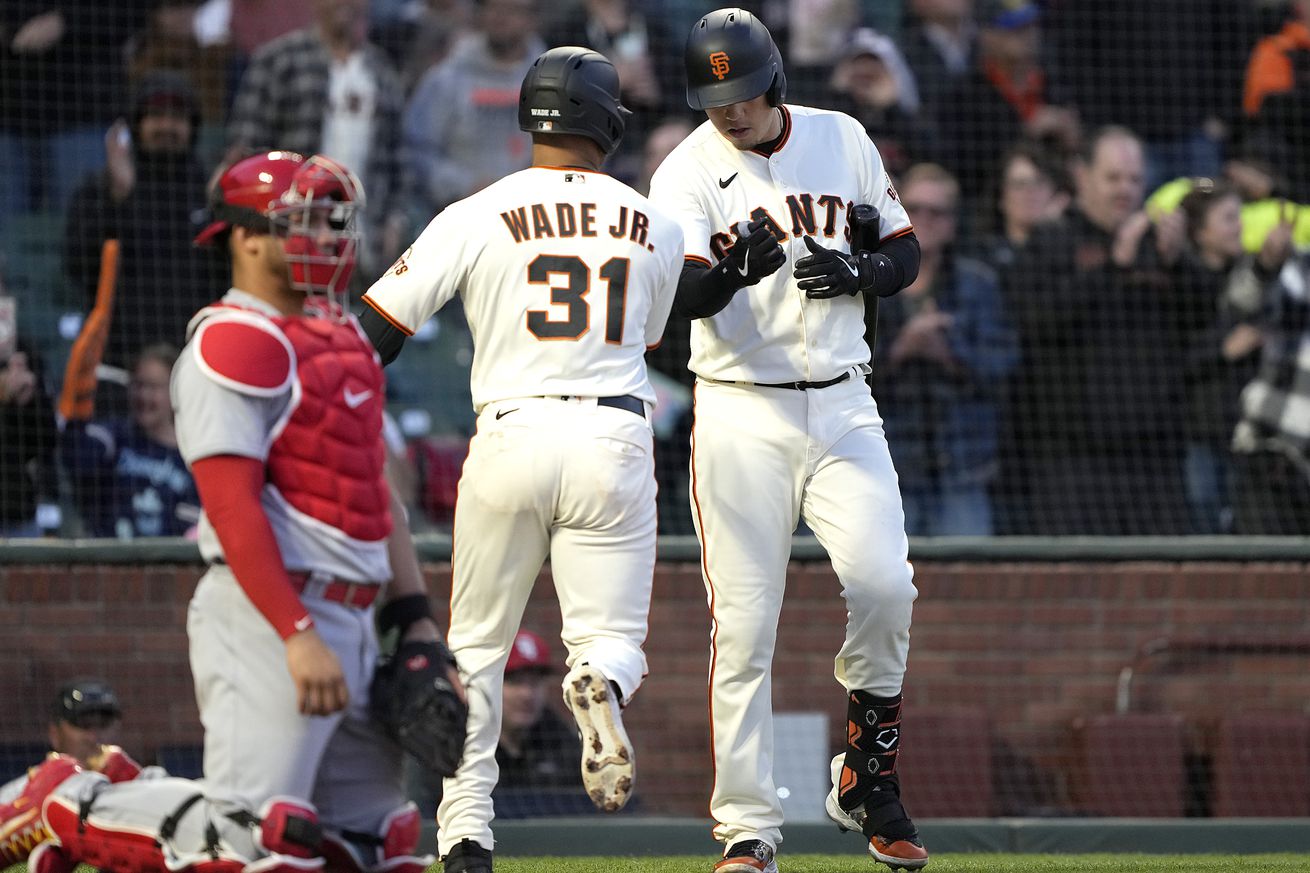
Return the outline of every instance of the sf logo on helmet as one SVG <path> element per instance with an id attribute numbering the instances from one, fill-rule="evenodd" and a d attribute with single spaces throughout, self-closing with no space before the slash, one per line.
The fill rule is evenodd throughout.
<path id="1" fill-rule="evenodd" d="M 729 57 L 724 51 L 716 51 L 709 56 L 711 71 L 719 80 L 723 80 L 730 70 Z"/>

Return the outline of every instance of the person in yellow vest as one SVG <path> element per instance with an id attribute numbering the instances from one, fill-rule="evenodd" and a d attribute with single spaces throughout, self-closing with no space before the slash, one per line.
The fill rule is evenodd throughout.
<path id="1" fill-rule="evenodd" d="M 1243 249 L 1250 254 L 1259 253 L 1270 233 L 1286 220 L 1292 223 L 1293 243 L 1299 247 L 1310 246 L 1310 205 L 1292 202 L 1286 198 L 1287 182 L 1283 169 L 1291 162 L 1291 150 L 1285 140 L 1271 133 L 1255 130 L 1236 142 L 1223 167 L 1223 178 L 1241 194 L 1243 203 L 1241 211 Z M 1166 182 L 1147 198 L 1147 211 L 1157 215 L 1173 212 L 1197 185 L 1197 179 L 1183 177 Z"/>

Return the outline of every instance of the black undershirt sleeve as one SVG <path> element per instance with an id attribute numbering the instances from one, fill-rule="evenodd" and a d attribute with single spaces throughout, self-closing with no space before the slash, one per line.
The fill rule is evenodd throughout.
<path id="1" fill-rule="evenodd" d="M 920 263 L 920 247 L 915 233 L 911 232 L 882 242 L 874 252 L 876 264 L 874 285 L 865 291 L 880 297 L 891 296 L 914 282 L 917 277 Z"/>
<path id="2" fill-rule="evenodd" d="M 388 321 L 370 305 L 365 304 L 359 316 L 360 325 L 378 353 L 383 366 L 390 364 L 398 356 L 407 335 Z"/>
<path id="3" fill-rule="evenodd" d="M 734 294 L 743 287 L 740 277 L 732 268 L 730 259 L 725 259 L 714 267 L 709 267 L 699 260 L 687 259 L 684 263 L 674 298 L 673 313 L 681 317 L 697 319 L 713 316 L 726 307 Z"/>

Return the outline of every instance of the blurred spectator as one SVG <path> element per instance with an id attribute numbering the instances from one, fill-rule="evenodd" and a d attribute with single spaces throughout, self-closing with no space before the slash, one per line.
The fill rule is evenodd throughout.
<path id="1" fill-rule="evenodd" d="M 57 431 L 53 404 L 45 389 L 40 361 L 31 345 L 21 340 L 11 341 L 16 335 L 11 326 L 0 324 L 0 333 L 12 338 L 7 348 L 0 349 L 0 537 L 36 537 L 58 528 L 60 520 L 53 502 L 57 494 L 55 458 Z"/>
<path id="2" fill-rule="evenodd" d="M 1194 534 L 1232 533 L 1229 445 L 1238 417 L 1238 394 L 1255 374 L 1263 338 L 1259 323 L 1263 287 L 1283 265 L 1269 262 L 1272 252 L 1259 260 L 1246 256 L 1242 246 L 1241 199 L 1234 188 L 1203 180 L 1182 202 L 1181 211 L 1186 221 L 1189 243 L 1178 263 L 1181 327 L 1185 366 L 1186 416 L 1185 476 Z"/>
<path id="3" fill-rule="evenodd" d="M 668 114 L 687 110 L 680 65 L 669 60 L 678 57 L 685 34 L 679 33 L 675 39 L 665 28 L 661 18 L 637 0 L 582 0 L 571 13 L 544 34 L 547 46 L 580 45 L 600 52 L 614 64 L 620 79 L 622 104 L 632 112 L 618 151 L 610 160 L 608 171 L 623 178 L 635 177 L 640 147 L 647 134 Z"/>
<path id="4" fill-rule="evenodd" d="M 998 410 L 997 391 L 1017 361 L 1017 344 L 1003 313 L 1001 296 L 994 272 L 981 262 L 959 255 L 955 248 L 959 190 L 955 177 L 936 164 L 918 164 L 907 172 L 899 184 L 902 201 L 915 227 L 922 256 L 917 280 L 897 295 L 879 301 L 879 334 L 875 347 L 873 387 L 892 452 L 905 510 L 907 533 L 912 536 L 989 535 L 994 531 L 988 486 L 997 471 Z"/>
<path id="5" fill-rule="evenodd" d="M 1291 196 L 1303 200 L 1310 200 L 1310 158 L 1305 145 L 1310 136 L 1310 48 L 1310 0 L 1292 0 L 1286 3 L 1286 18 L 1280 31 L 1259 41 L 1250 55 L 1245 78 L 1243 108 L 1247 117 L 1258 121 L 1289 142 L 1300 144 L 1288 166 L 1292 185 Z"/>
<path id="6" fill-rule="evenodd" d="M 1006 278 L 1007 309 L 1019 330 L 1023 358 L 1013 380 L 1007 413 L 1019 454 L 1008 496 L 1030 515 L 1009 520 L 1023 533 L 1054 535 L 1135 535 L 1184 533 L 1189 527 L 1182 481 L 1182 359 L 1177 332 L 1179 296 L 1170 268 L 1177 262 L 1185 239 L 1182 217 L 1174 212 L 1154 221 L 1142 208 L 1146 160 L 1140 140 L 1126 128 L 1110 127 L 1091 135 L 1075 168 L 1076 200 L 1061 220 L 1036 227 Z"/>
<path id="7" fill-rule="evenodd" d="M 228 47 L 220 45 L 201 46 L 193 26 L 199 0 L 159 0 L 158 6 L 153 10 L 143 31 L 134 37 L 128 49 L 128 73 L 130 84 L 136 88 L 155 70 L 170 70 L 186 77 L 196 94 L 202 122 L 208 126 L 220 127 L 226 119 L 228 102 L 227 85 Z"/>
<path id="8" fill-rule="evenodd" d="M 584 791 L 580 772 L 581 748 L 576 725 L 562 718 L 548 702 L 558 688 L 551 679 L 556 671 L 548 641 L 530 630 L 518 631 L 504 669 L 503 695 L 504 701 L 500 738 L 495 757 L 500 776 L 492 796 L 498 818 L 522 818 L 531 816 L 573 814 L 595 811 Z M 442 794 L 442 780 L 417 768 L 412 758 L 407 760 L 407 792 L 426 818 L 434 817 Z"/>
<path id="9" fill-rule="evenodd" d="M 641 172 L 634 187 L 643 194 L 648 194 L 650 180 L 655 171 L 665 158 L 696 126 L 686 115 L 675 115 L 665 119 L 654 127 L 644 141 Z"/>
<path id="10" fill-rule="evenodd" d="M 1070 99 L 1085 123 L 1094 126 L 1117 124 L 1133 129 L 1145 142 L 1148 189 L 1177 176 L 1215 176 L 1219 171 L 1222 130 L 1238 114 L 1242 69 L 1254 24 L 1250 4 L 1219 0 L 1047 0 L 1045 20 L 1058 76 L 1059 92 Z"/>
<path id="11" fill-rule="evenodd" d="M 405 109 L 404 138 L 408 156 L 418 174 L 415 207 L 420 228 L 447 205 L 529 165 L 531 138 L 518 128 L 518 101 L 523 75 L 546 46 L 536 32 L 537 0 L 478 0 L 475 30 L 462 37 L 446 60 L 423 75 Z"/>
<path id="12" fill-rule="evenodd" d="M 1241 218 L 1244 250 L 1253 254 L 1261 251 L 1267 239 L 1279 224 L 1287 221 L 1287 209 L 1293 209 L 1293 242 L 1300 246 L 1310 246 L 1310 206 L 1288 202 L 1290 186 L 1286 170 L 1293 164 L 1293 150 L 1281 136 L 1257 127 L 1244 133 L 1229 144 L 1223 170 L 1223 179 L 1239 193 L 1243 202 Z M 1161 211 L 1171 211 L 1177 208 L 1183 199 L 1202 178 L 1185 177 L 1170 181 L 1155 191 L 1148 199 L 1148 206 Z"/>
<path id="13" fill-rule="evenodd" d="M 940 145 L 937 129 L 932 119 L 921 113 L 917 87 L 907 64 L 891 39 L 869 28 L 860 28 L 854 32 L 839 58 L 830 78 L 828 98 L 818 101 L 821 105 L 844 112 L 859 120 L 876 144 L 888 172 L 896 179 L 912 164 L 937 159 Z"/>
<path id="14" fill-rule="evenodd" d="M 158 343 L 141 350 L 132 367 L 128 393 L 130 416 L 66 420 L 61 438 L 60 455 L 73 486 L 75 497 L 89 536 L 125 539 L 144 536 L 184 536 L 199 519 L 199 499 L 194 482 L 179 452 L 169 396 L 169 379 L 179 351 L 173 346 Z"/>
<path id="15" fill-rule="evenodd" d="M 188 320 L 202 306 L 214 300 L 226 280 L 226 265 L 213 252 L 195 247 L 191 242 L 202 226 L 206 199 L 206 177 L 194 154 L 200 107 L 186 77 L 171 71 L 155 71 L 143 78 L 132 99 L 127 120 L 118 120 L 103 137 L 107 167 L 84 180 L 68 211 L 64 243 L 66 274 L 83 295 L 88 311 L 95 302 L 103 242 L 108 239 L 120 240 L 120 258 L 112 320 L 103 358 L 108 365 L 126 369 L 133 356 L 149 343 L 166 342 L 181 346 Z"/>
<path id="16" fill-rule="evenodd" d="M 1036 226 L 1060 218 L 1070 201 L 1070 193 L 1063 167 L 1041 149 L 1029 143 L 1022 142 L 1005 152 L 992 181 L 995 188 L 994 213 L 985 224 L 993 231 L 981 239 L 978 251 L 980 258 L 1000 272 L 1008 269 Z"/>
<path id="17" fill-rule="evenodd" d="M 1241 418 L 1233 436 L 1236 530 L 1240 534 L 1305 536 L 1310 533 L 1310 249 L 1303 249 L 1291 256 L 1268 289 L 1270 331 L 1264 345 L 1257 376 L 1244 388 L 1240 400 Z M 1290 220 L 1281 223 L 1267 248 L 1270 262 L 1290 250 Z"/>
<path id="18" fill-rule="evenodd" d="M 950 123 L 948 97 L 950 93 L 973 66 L 977 39 L 977 30 L 972 14 L 973 0 L 909 0 L 906 19 L 898 43 L 914 75 L 923 109 L 941 126 Z"/>
<path id="19" fill-rule="evenodd" d="M 159 767 L 143 768 L 115 744 L 122 717 L 122 710 L 117 696 L 109 684 L 101 679 L 88 677 L 71 680 L 60 686 L 55 695 L 47 729 L 47 741 L 51 751 L 76 758 L 81 767 L 102 773 L 114 782 L 137 778 L 157 778 L 167 774 Z M 19 804 L 14 802 L 27 786 L 29 775 L 25 774 L 0 786 L 0 816 L 14 811 Z M 5 810 L 5 804 L 15 804 Z"/>
<path id="20" fill-rule="evenodd" d="M 998 159 L 1007 149 L 1023 138 L 1047 145 L 1056 153 L 1072 154 L 1077 145 L 1078 129 L 1077 113 L 1059 104 L 1042 64 L 1039 6 L 1031 0 L 980 0 L 978 50 L 975 66 L 959 80 L 947 96 L 952 162 L 967 201 L 971 203 L 985 192 Z"/>
<path id="21" fill-rule="evenodd" d="M 229 126 L 229 160 L 262 149 L 285 149 L 306 155 L 322 154 L 339 162 L 359 175 L 367 193 L 360 277 L 365 280 L 380 274 L 399 252 L 400 242 L 408 230 L 401 199 L 409 188 L 401 158 L 400 122 L 404 98 L 399 79 L 383 51 L 365 40 L 367 0 L 314 0 L 315 24 L 285 35 L 259 49 L 252 57 L 236 97 Z"/>
<path id="22" fill-rule="evenodd" d="M 111 3 L 82 0 L 8 0 L 0 4 L 0 235 L 8 217 L 32 209 L 64 210 L 80 177 L 103 164 L 104 156 L 101 143 L 104 127 L 112 121 L 124 91 L 123 49 L 129 37 L 138 31 L 155 0 L 117 0 Z"/>
<path id="23" fill-rule="evenodd" d="M 460 36 L 471 26 L 475 0 L 393 0 L 389 3 L 374 3 L 370 5 L 370 38 L 386 51 L 399 71 L 406 95 L 410 94 L 425 73 L 446 58 Z M 390 6 L 389 14 L 382 14 Z"/>
<path id="24" fill-rule="evenodd" d="M 232 47 L 240 58 L 250 58 L 265 45 L 293 32 L 311 25 L 315 18 L 315 10 L 322 5 L 323 0 L 220 0 L 229 6 L 228 27 Z"/>
<path id="25" fill-rule="evenodd" d="M 48 730 L 48 741 L 52 751 L 73 756 L 84 766 L 89 766 L 92 758 L 101 752 L 102 746 L 115 744 L 122 719 L 122 709 L 115 691 L 103 679 L 83 678 L 68 681 L 58 689 L 54 698 Z"/>

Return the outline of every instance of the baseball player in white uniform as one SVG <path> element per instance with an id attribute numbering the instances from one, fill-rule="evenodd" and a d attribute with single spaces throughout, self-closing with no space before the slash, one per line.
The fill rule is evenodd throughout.
<path id="1" fill-rule="evenodd" d="M 355 217 L 364 195 L 354 175 L 329 159 L 274 151 L 240 160 L 222 174 L 214 188 L 214 221 L 196 241 L 222 243 L 232 256 L 233 289 L 194 317 L 170 384 L 180 451 L 193 472 L 203 505 L 198 544 L 208 567 L 190 602 L 187 626 L 192 670 L 204 736 L 205 785 L 256 809 L 276 795 L 303 798 L 317 807 L 325 833 L 323 850 L 331 870 L 421 873 L 432 859 L 415 855 L 421 818 L 402 792 L 400 748 L 370 715 L 369 692 L 379 650 L 373 605 L 381 605 L 377 625 L 407 642 L 439 640 L 400 505 L 385 483 L 382 430 L 383 376 L 375 350 L 340 302 L 355 261 Z"/>
<path id="2" fill-rule="evenodd" d="M 548 554 L 561 607 L 569 671 L 564 680 L 565 699 L 583 732 L 582 777 L 592 801 L 604 811 L 618 810 L 632 794 L 634 753 L 622 727 L 619 707 L 629 701 L 647 673 L 644 651 L 656 542 L 656 500 L 650 416 L 654 398 L 643 355 L 662 335 L 684 258 L 680 225 L 632 189 L 599 171 L 622 135 L 627 111 L 620 104 L 617 72 L 606 58 L 588 49 L 561 46 L 540 55 L 522 82 L 519 125 L 533 134 L 533 165 L 445 209 L 366 295 L 361 322 L 387 362 L 405 339 L 457 293 L 461 297 L 475 345 L 470 384 L 478 423 L 459 485 L 455 513 L 450 642 L 470 692 L 469 732 L 463 766 L 443 785 L 438 842 L 447 873 L 489 873 L 492 864 L 491 791 L 497 779 L 495 752 L 500 727 L 503 671 L 531 588 Z"/>
<path id="3" fill-rule="evenodd" d="M 715 769 L 711 807 L 725 851 L 719 873 L 773 873 L 783 817 L 772 774 L 773 745 L 770 674 L 792 533 L 803 518 L 830 555 L 849 610 L 845 641 L 835 659 L 835 674 L 848 696 L 848 747 L 835 758 L 827 814 L 843 828 L 864 832 L 872 858 L 896 868 L 918 869 L 928 862 L 917 832 L 902 804 L 896 771 L 902 686 L 915 591 L 896 477 L 877 408 L 866 383 L 871 353 L 864 339 L 866 297 L 891 295 L 917 275 L 918 245 L 876 148 L 857 121 L 839 113 L 783 104 L 785 77 L 778 50 L 765 26 L 743 9 L 719 9 L 696 22 L 686 46 L 689 103 L 709 118 L 670 154 L 653 176 L 650 197 L 679 218 L 685 234 L 686 258 L 673 311 L 693 318 L 691 368 L 697 376 L 691 464 L 691 502 L 712 618 L 710 682 Z M 851 249 L 852 212 L 875 206 L 872 241 Z"/>

